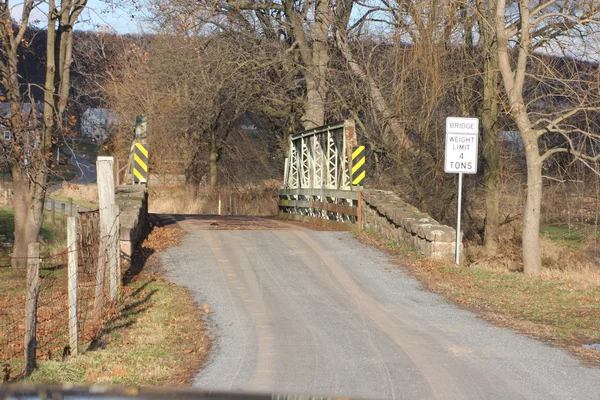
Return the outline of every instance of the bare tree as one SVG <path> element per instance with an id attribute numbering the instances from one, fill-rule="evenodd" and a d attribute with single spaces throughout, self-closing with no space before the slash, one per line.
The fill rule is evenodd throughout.
<path id="1" fill-rule="evenodd" d="M 161 33 L 153 36 L 142 49 L 133 43 L 126 57 L 114 65 L 105 85 L 108 95 L 108 104 L 120 114 L 122 123 L 120 136 L 122 153 L 129 151 L 131 136 L 131 125 L 137 113 L 148 116 L 149 126 L 148 141 L 152 149 L 160 149 L 160 157 L 150 156 L 151 169 L 164 172 L 176 163 L 184 168 L 187 182 L 196 186 L 206 180 L 213 187 L 219 184 L 220 161 L 226 151 L 236 151 L 237 144 L 231 138 L 244 125 L 256 123 L 256 115 L 253 121 L 246 121 L 248 114 L 267 106 L 272 99 L 275 85 L 265 88 L 264 82 L 276 73 L 271 68 L 279 64 L 277 48 L 272 52 L 257 39 L 240 44 L 237 37 L 225 34 L 215 34 L 207 36 L 178 33 L 172 26 L 163 25 Z"/>
<path id="2" fill-rule="evenodd" d="M 270 40 L 278 41 L 288 46 L 288 55 L 294 59 L 299 72 L 304 78 L 305 97 L 302 105 L 303 113 L 300 121 L 305 129 L 323 125 L 326 119 L 326 104 L 327 100 L 330 54 L 330 31 L 337 20 L 349 20 L 352 8 L 353 0 L 334 2 L 330 0 L 315 1 L 295 0 L 280 0 L 272 2 L 251 1 L 212 1 L 171 0 L 159 2 L 160 15 L 179 18 L 184 26 L 207 32 L 214 30 L 252 36 L 260 35 Z"/>
<path id="3" fill-rule="evenodd" d="M 37 121 L 38 113 L 35 109 L 35 104 L 31 103 L 31 113 L 26 113 L 18 68 L 18 59 L 25 45 L 23 42 L 32 10 L 37 6 L 39 2 L 31 1 L 24 2 L 21 18 L 18 24 L 13 23 L 11 13 L 11 6 L 7 1 L 0 2 L 0 39 L 2 43 L 0 50 L 2 54 L 0 65 L 1 78 L 6 98 L 10 106 L 10 112 L 4 122 L 11 131 L 12 137 L 10 142 L 3 141 L 2 146 L 11 171 L 14 184 L 15 206 L 15 245 L 13 251 L 13 266 L 26 267 L 27 248 L 28 244 L 37 240 L 42 222 L 42 204 L 44 196 L 46 174 L 44 145 Z"/>
<path id="4" fill-rule="evenodd" d="M 14 5 L 7 0 L 0 2 L 0 34 L 1 52 L 0 70 L 3 88 L 10 107 L 10 114 L 5 121 L 12 133 L 11 143 L 3 142 L 3 148 L 13 177 L 15 196 L 15 242 L 13 250 L 13 266 L 26 266 L 27 244 L 37 241 L 41 228 L 48 170 L 47 164 L 51 151 L 54 136 L 62 122 L 61 118 L 67 104 L 69 85 L 69 74 L 71 62 L 72 28 L 86 4 L 86 0 L 64 0 L 57 6 L 54 1 L 26 0 L 21 2 L 22 12 L 19 21 L 13 21 L 11 13 Z M 37 109 L 33 96 L 28 96 L 17 67 L 19 58 L 29 45 L 25 39 L 32 12 L 45 3 L 49 8 L 47 43 L 45 98 L 43 123 L 40 127 L 38 118 L 41 111 Z M 26 97 L 32 107 L 24 107 Z"/>
<path id="5" fill-rule="evenodd" d="M 561 1 L 556 0 L 540 1 L 525 0 L 507 5 L 506 0 L 498 0 L 496 12 L 496 35 L 498 43 L 499 66 L 505 91 L 507 95 L 507 106 L 511 116 L 520 133 L 524 145 L 527 165 L 527 193 L 523 223 L 523 254 L 524 270 L 526 274 L 540 274 L 542 267 L 539 238 L 540 218 L 542 195 L 542 173 L 544 165 L 553 154 L 566 153 L 584 163 L 598 160 L 597 150 L 598 130 L 592 122 L 600 109 L 600 102 L 596 67 L 581 67 L 587 54 L 598 54 L 597 46 L 600 6 L 599 2 Z M 561 58 L 559 63 L 552 62 L 555 55 Z"/>

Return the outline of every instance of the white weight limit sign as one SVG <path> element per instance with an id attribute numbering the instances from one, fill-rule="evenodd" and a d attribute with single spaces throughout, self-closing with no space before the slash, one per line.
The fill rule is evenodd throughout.
<path id="1" fill-rule="evenodd" d="M 456 247 L 455 251 L 456 261 L 456 265 L 460 264 L 461 214 L 462 192 L 462 178 L 464 173 L 471 174 L 477 173 L 479 120 L 476 118 L 466 118 L 448 117 L 446 120 L 446 131 L 444 168 L 446 173 L 459 173 L 457 216 L 456 239 Z"/>
<path id="2" fill-rule="evenodd" d="M 449 117 L 446 121 L 445 161 L 444 166 L 446 173 L 462 173 L 473 174 L 477 173 L 478 138 L 479 122 L 478 118 L 459 118 Z"/>

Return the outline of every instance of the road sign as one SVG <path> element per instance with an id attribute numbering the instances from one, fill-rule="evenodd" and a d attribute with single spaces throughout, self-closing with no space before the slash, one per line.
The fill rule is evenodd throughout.
<path id="1" fill-rule="evenodd" d="M 366 159 L 365 150 L 365 146 L 360 145 L 353 148 L 352 157 L 352 173 L 351 175 L 352 185 L 360 185 L 364 179 L 366 174 L 365 169 L 365 163 Z"/>
<path id="2" fill-rule="evenodd" d="M 476 118 L 464 118 L 448 117 L 446 120 L 446 135 L 445 158 L 444 168 L 446 173 L 462 173 L 473 174 L 477 173 L 478 145 L 479 120 Z"/>
<path id="3" fill-rule="evenodd" d="M 136 142 L 134 146 L 134 153 L 132 169 L 133 175 L 133 179 L 134 183 L 147 183 L 148 179 L 148 145 L 142 143 Z"/>

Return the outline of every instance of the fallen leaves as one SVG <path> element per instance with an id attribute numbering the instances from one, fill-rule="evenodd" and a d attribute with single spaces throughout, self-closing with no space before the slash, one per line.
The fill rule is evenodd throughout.
<path id="1" fill-rule="evenodd" d="M 154 250 L 155 252 L 159 252 L 165 250 L 166 248 L 178 245 L 184 235 L 184 233 L 181 229 L 173 228 L 155 227 L 148 236 L 146 240 L 143 242 L 142 247 Z"/>
<path id="2" fill-rule="evenodd" d="M 116 366 L 113 368 L 112 375 L 118 377 L 127 375 L 128 372 L 127 369 L 122 366 Z"/>

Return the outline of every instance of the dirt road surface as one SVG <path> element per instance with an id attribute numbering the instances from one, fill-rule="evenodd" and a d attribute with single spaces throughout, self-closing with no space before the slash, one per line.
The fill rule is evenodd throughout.
<path id="1" fill-rule="evenodd" d="M 215 343 L 209 363 L 195 378 L 194 386 L 212 389 L 394 399 L 597 399 L 600 394 L 600 370 L 587 367 L 561 350 L 486 323 L 470 312 L 460 309 L 438 296 L 423 291 L 415 280 L 390 263 L 386 254 L 357 242 L 351 233 L 316 231 L 270 219 L 164 216 L 161 220 L 179 226 L 188 233 L 181 246 L 169 249 L 161 256 L 169 278 L 191 290 L 197 302 L 211 306 L 207 320 L 212 327 Z"/>

